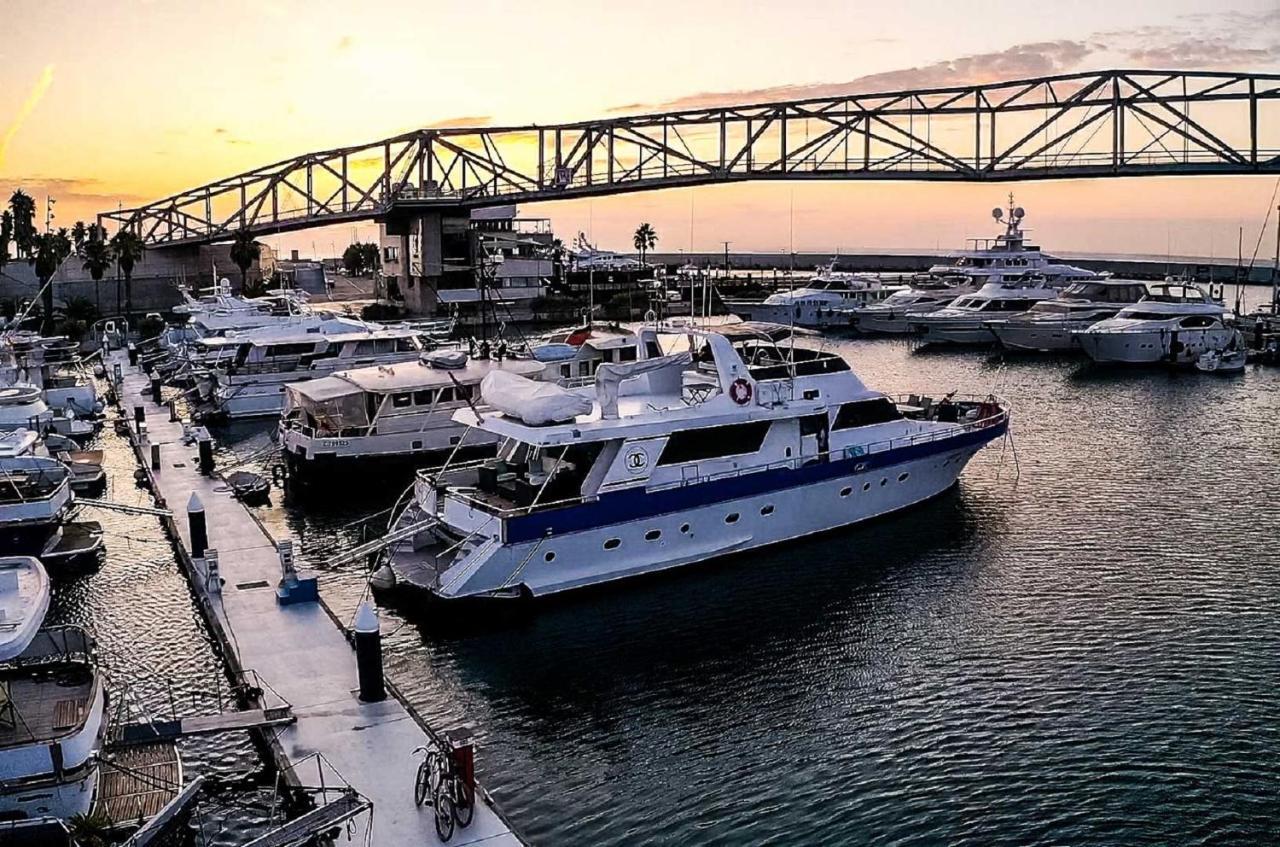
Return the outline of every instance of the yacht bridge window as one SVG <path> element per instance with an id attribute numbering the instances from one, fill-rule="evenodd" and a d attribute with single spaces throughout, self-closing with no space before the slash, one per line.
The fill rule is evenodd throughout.
<path id="1" fill-rule="evenodd" d="M 670 436 L 657 463 L 659 466 L 685 463 L 759 452 L 771 423 L 764 421 L 691 430 L 677 431 Z"/>
<path id="2" fill-rule="evenodd" d="M 885 397 L 868 400 L 858 401 L 842 404 L 832 429 L 839 430 L 865 426 L 899 420 L 901 416 L 894 404 Z"/>

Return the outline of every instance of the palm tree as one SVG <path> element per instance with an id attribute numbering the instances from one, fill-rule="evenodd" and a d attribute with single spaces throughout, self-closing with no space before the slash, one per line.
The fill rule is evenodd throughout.
<path id="1" fill-rule="evenodd" d="M 52 334 L 54 303 L 52 278 L 67 255 L 63 251 L 63 245 L 58 235 L 50 233 L 36 235 L 31 261 L 41 286 L 42 302 L 42 332 L 47 335 Z"/>
<path id="2" fill-rule="evenodd" d="M 12 213 L 6 209 L 0 215 L 0 268 L 9 260 L 9 245 L 13 238 L 14 231 L 13 226 L 14 223 Z"/>
<path id="3" fill-rule="evenodd" d="M 83 269 L 88 272 L 96 284 L 95 289 L 98 310 L 101 311 L 100 284 L 106 272 L 115 260 L 111 246 L 101 239 L 92 238 L 85 243 L 83 250 Z"/>
<path id="4" fill-rule="evenodd" d="M 633 244 L 639 255 L 640 262 L 643 266 L 648 251 L 655 247 L 658 239 L 656 232 L 652 226 L 648 222 L 643 222 L 634 233 Z"/>
<path id="5" fill-rule="evenodd" d="M 30 259 L 35 245 L 36 230 L 34 221 L 35 217 L 35 200 L 18 188 L 11 196 L 9 202 L 13 218 L 13 235 L 16 246 L 17 257 Z"/>
<path id="6" fill-rule="evenodd" d="M 88 237 L 88 229 L 83 221 L 77 221 L 71 229 L 71 238 L 73 242 L 74 248 L 77 254 L 81 253 Z"/>
<path id="7" fill-rule="evenodd" d="M 142 258 L 145 248 L 142 238 L 131 230 L 123 229 L 116 234 L 111 243 L 113 248 L 114 255 L 120 271 L 124 277 L 125 301 L 125 315 L 127 321 L 132 318 L 132 273 L 136 263 Z"/>
<path id="8" fill-rule="evenodd" d="M 230 249 L 230 257 L 233 262 L 240 270 L 242 278 L 241 294 L 249 297 L 249 289 L 247 277 L 248 270 L 259 257 L 260 253 L 260 246 L 246 229 L 240 229 L 236 234 Z"/>

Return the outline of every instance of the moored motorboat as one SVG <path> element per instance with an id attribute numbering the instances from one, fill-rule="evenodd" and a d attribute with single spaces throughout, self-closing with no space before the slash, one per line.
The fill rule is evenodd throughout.
<path id="1" fill-rule="evenodd" d="M 1144 364 L 1166 363 L 1192 365 L 1206 352 L 1225 349 L 1235 337 L 1236 331 L 1225 324 L 1223 305 L 1215 301 L 1200 287 L 1190 283 L 1168 281 L 1150 286 L 1150 292 L 1138 303 L 1123 309 L 1111 318 L 1100 321 L 1075 334 L 1082 349 L 1092 360 L 1103 363 Z"/>
<path id="2" fill-rule="evenodd" d="M 1196 369 L 1206 373 L 1229 374 L 1240 373 L 1245 370 L 1247 362 L 1247 350 L 1243 335 L 1237 330 L 1232 341 L 1224 348 L 1220 350 L 1207 350 L 1195 362 Z"/>
<path id="3" fill-rule="evenodd" d="M 836 353 L 797 345 L 787 327 L 744 322 L 709 330 L 682 328 L 676 337 L 661 338 L 656 328 L 642 330 L 639 361 L 600 366 L 593 386 L 565 389 L 507 374 L 490 376 L 482 386 L 482 400 L 492 411 L 461 410 L 454 416 L 474 433 L 502 439 L 497 458 L 420 472 L 407 506 L 393 519 L 387 541 L 391 569 L 401 579 L 442 598 L 540 596 L 686 565 L 856 523 L 924 501 L 951 487 L 972 455 L 1008 429 L 1008 410 L 994 397 L 941 402 L 930 415 L 866 387 Z M 679 352 L 652 355 L 665 339 Z"/>
<path id="4" fill-rule="evenodd" d="M 837 260 L 833 258 L 827 267 L 818 269 L 814 276 L 796 289 L 771 294 L 762 301 L 724 299 L 724 305 L 728 311 L 746 321 L 763 321 L 807 327 L 840 326 L 847 325 L 847 318 L 841 310 L 880 301 L 901 290 L 902 286 L 884 286 L 876 275 L 836 271 L 835 267 Z"/>
<path id="5" fill-rule="evenodd" d="M 1038 302 L 1055 298 L 1058 292 L 1037 278 L 1025 278 L 1007 282 L 992 282 L 985 285 L 975 293 L 960 297 L 941 309 L 924 314 L 911 315 L 906 321 L 910 331 L 918 340 L 928 344 L 993 344 L 997 340 L 986 324 L 992 319 L 1025 312 Z"/>

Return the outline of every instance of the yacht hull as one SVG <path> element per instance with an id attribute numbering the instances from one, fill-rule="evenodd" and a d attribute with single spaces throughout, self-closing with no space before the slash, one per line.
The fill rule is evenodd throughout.
<path id="1" fill-rule="evenodd" d="M 1145 331 L 1110 332 L 1080 332 L 1075 335 L 1082 349 L 1093 360 L 1100 363 L 1141 364 L 1167 363 L 1193 365 L 1206 351 L 1223 349 L 1233 339 L 1233 331 L 1225 328 L 1209 328 L 1173 331 L 1165 329 Z"/>
<path id="2" fill-rule="evenodd" d="M 1002 346 L 1009 349 L 1036 352 L 1067 352 L 1078 351 L 1080 347 L 1075 335 L 1088 325 L 1064 323 L 1045 325 L 1018 324 L 1007 322 L 996 322 L 987 326 Z"/>
<path id="3" fill-rule="evenodd" d="M 645 494 L 633 506 L 652 513 L 573 530 L 574 521 L 592 520 L 617 505 L 593 504 L 591 515 L 555 514 L 531 515 L 529 528 L 507 525 L 507 543 L 481 543 L 440 574 L 431 590 L 440 597 L 509 596 L 515 592 L 543 596 L 701 562 L 847 526 L 883 516 L 937 496 L 953 485 L 968 461 L 983 445 L 1005 433 L 1008 424 L 1002 423 L 938 444 L 908 451 L 895 461 L 876 456 L 810 465 L 792 472 L 791 485 L 785 476 L 774 477 L 778 487 L 771 486 L 770 471 Z M 422 572 L 422 565 L 401 549 L 393 558 L 393 570 Z M 424 519 L 414 503 L 397 524 L 404 527 Z M 512 541 L 527 529 L 531 537 Z M 734 496 L 735 488 L 748 492 Z"/>
<path id="4" fill-rule="evenodd" d="M 919 340 L 925 343 L 968 345 L 989 345 L 995 343 L 996 339 L 991 330 L 978 321 L 952 322 L 938 322 L 914 320 L 908 322 L 910 329 Z"/>

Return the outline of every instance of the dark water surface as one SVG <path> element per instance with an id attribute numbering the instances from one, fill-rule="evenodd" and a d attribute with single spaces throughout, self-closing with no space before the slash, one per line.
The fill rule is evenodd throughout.
<path id="1" fill-rule="evenodd" d="M 891 392 L 997 391 L 1013 406 L 1012 442 L 992 444 L 974 459 L 957 487 L 928 504 L 875 523 L 547 605 L 528 617 L 442 632 L 423 610 L 383 610 L 391 675 L 436 726 L 471 725 L 478 735 L 480 776 L 519 829 L 534 843 L 559 845 L 916 844 L 1260 844 L 1280 841 L 1280 368 L 1252 369 L 1236 378 L 1159 370 L 1106 370 L 1073 358 L 1003 357 L 982 351 L 916 351 L 894 340 L 833 341 L 870 385 Z M 356 564 L 325 573 L 325 557 L 358 539 L 357 520 L 388 506 L 399 491 L 377 482 L 334 492 L 324 507 L 279 504 L 262 512 L 269 525 L 298 539 L 303 560 L 322 570 L 324 596 L 340 615 L 349 616 L 362 594 L 364 575 Z M 222 457 L 269 465 L 264 427 L 232 429 Z M 203 637 L 188 607 L 155 610 L 177 620 L 185 644 Z M 153 572 L 141 557 L 118 576 L 121 594 Z M 149 663 L 175 650 L 147 645 Z M 200 654 L 165 658 L 203 665 Z"/>

